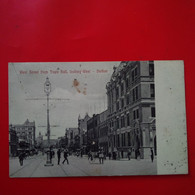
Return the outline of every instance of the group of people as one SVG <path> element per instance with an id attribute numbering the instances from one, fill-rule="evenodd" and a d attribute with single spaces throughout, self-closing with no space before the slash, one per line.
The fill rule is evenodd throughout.
<path id="1" fill-rule="evenodd" d="M 62 151 L 63 150 L 59 148 L 57 151 L 58 165 L 60 164 L 61 154 L 62 152 L 63 152 L 64 159 L 62 162 L 63 165 L 66 160 L 68 165 L 69 164 L 68 157 L 68 150 L 66 149 L 65 148 L 64 152 Z"/>
<path id="2" fill-rule="evenodd" d="M 127 156 L 128 160 L 131 160 L 132 152 L 135 152 L 135 159 L 140 159 L 141 157 L 141 153 L 140 149 L 135 150 L 135 151 L 130 148 L 129 148 L 127 152 Z M 111 155 L 111 152 L 108 153 L 109 161 L 111 158 L 112 156 L 114 161 L 115 160 L 117 159 L 117 155 L 120 156 L 119 151 L 114 151 Z M 152 148 L 150 148 L 150 154 L 151 160 L 153 163 L 154 157 L 154 152 Z M 125 152 L 121 151 L 121 157 L 124 158 L 124 153 Z"/>
<path id="3" fill-rule="evenodd" d="M 58 165 L 60 164 L 61 156 L 62 152 L 64 158 L 62 162 L 63 165 L 66 161 L 68 165 L 69 164 L 68 155 L 69 153 L 67 149 L 63 149 L 59 148 L 57 151 Z M 99 160 L 100 164 L 103 164 L 105 156 L 103 149 L 99 149 L 98 153 L 97 153 Z M 22 167 L 23 165 L 23 161 L 26 156 L 27 155 L 23 152 L 21 152 L 18 157 L 19 158 L 19 162 Z M 152 148 L 150 148 L 150 154 L 151 160 L 153 163 L 154 157 L 154 153 Z M 131 159 L 132 150 L 130 148 L 127 153 L 128 160 L 132 160 Z M 88 160 L 93 160 L 94 156 L 91 151 L 89 151 L 88 156 Z M 50 150 L 50 161 L 52 161 L 52 158 L 55 157 L 55 152 L 52 150 Z M 140 159 L 140 151 L 135 151 L 135 157 L 137 160 L 138 156 Z M 113 159 L 116 160 L 116 152 L 113 152 Z M 109 153 L 108 155 L 109 157 L 109 161 L 111 158 L 111 153 Z"/>
<path id="4" fill-rule="evenodd" d="M 99 149 L 98 153 L 97 151 L 97 156 L 99 159 L 100 164 L 103 164 L 105 157 L 105 155 L 103 149 Z M 97 157 L 95 155 L 95 154 L 92 153 L 94 152 L 89 151 L 88 154 L 88 160 L 94 161 L 92 160 Z"/>

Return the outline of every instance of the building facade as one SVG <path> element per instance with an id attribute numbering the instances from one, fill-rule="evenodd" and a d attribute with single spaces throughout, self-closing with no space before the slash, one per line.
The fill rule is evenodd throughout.
<path id="1" fill-rule="evenodd" d="M 100 115 L 98 114 L 94 114 L 87 122 L 87 150 L 90 151 L 88 150 L 94 151 L 98 151 L 99 147 L 99 131 Z"/>
<path id="2" fill-rule="evenodd" d="M 59 137 L 58 138 L 58 145 L 57 143 L 58 146 L 56 147 L 61 148 L 67 148 L 68 146 L 68 142 L 67 133 L 65 133 L 65 136 Z"/>
<path id="3" fill-rule="evenodd" d="M 85 149 L 87 145 L 87 121 L 91 118 L 87 115 L 89 114 L 87 112 L 84 118 L 79 117 L 81 116 L 79 114 L 78 121 L 78 128 L 80 140 L 80 148 L 81 148 Z"/>
<path id="4" fill-rule="evenodd" d="M 15 157 L 16 156 L 17 156 L 18 143 L 18 139 L 17 134 L 14 127 L 11 125 L 9 125 L 9 156 Z"/>
<path id="5" fill-rule="evenodd" d="M 98 128 L 99 134 L 98 132 L 99 136 L 98 137 L 99 147 L 103 148 L 103 150 L 105 153 L 107 155 L 109 151 L 108 148 L 109 150 L 108 143 L 108 124 L 107 122 L 108 110 L 107 110 L 103 111 L 103 112 L 99 114 L 99 120 L 100 118 Z"/>
<path id="6" fill-rule="evenodd" d="M 67 138 L 68 142 L 68 146 L 69 150 L 74 152 L 78 149 L 80 149 L 80 139 L 79 132 L 78 128 L 67 128 L 66 131 Z"/>
<path id="7" fill-rule="evenodd" d="M 107 89 L 108 107 L 108 131 L 109 153 L 117 152 L 118 158 L 122 158 L 126 156 L 129 149 L 131 149 L 132 153 L 132 157 L 137 158 L 138 154 L 143 158 L 149 158 L 150 152 L 150 148 L 153 148 L 156 155 L 156 139 L 155 116 L 155 95 L 154 72 L 154 61 L 126 61 L 119 64 L 118 68 L 114 67 L 114 70 L 110 80 L 107 84 L 106 89 Z"/>
<path id="8" fill-rule="evenodd" d="M 58 139 L 50 139 L 50 147 L 54 148 L 58 146 Z M 48 148 L 48 140 L 43 140 L 43 148 Z"/>
<path id="9" fill-rule="evenodd" d="M 40 131 L 39 134 L 37 138 L 36 139 L 36 145 L 37 149 L 41 149 L 39 150 L 43 149 L 43 136 Z"/>
<path id="10" fill-rule="evenodd" d="M 31 122 L 27 119 L 24 124 L 20 124 L 12 125 L 14 128 L 16 132 L 17 136 L 19 140 L 19 145 L 22 146 L 28 147 L 28 149 L 33 149 L 35 146 L 35 132 L 36 128 L 35 126 L 35 122 Z"/>

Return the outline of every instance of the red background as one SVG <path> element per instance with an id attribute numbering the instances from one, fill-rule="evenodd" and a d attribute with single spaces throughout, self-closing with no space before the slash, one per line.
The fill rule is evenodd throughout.
<path id="1" fill-rule="evenodd" d="M 0 194 L 62 194 L 66 193 L 73 194 L 79 193 L 88 194 L 120 194 L 124 193 L 149 194 L 191 194 L 195 193 L 194 187 L 195 161 L 195 144 L 194 140 L 195 132 L 193 128 L 195 124 L 193 117 L 195 113 L 195 106 L 194 101 L 195 97 L 194 88 L 195 78 L 194 73 L 195 69 L 194 62 L 195 30 L 194 25 L 195 17 L 194 0 L 139 0 L 135 1 L 129 0 L 74 0 L 70 1 L 66 0 L 22 0 L 0 0 L 0 76 L 1 80 L 0 84 L 1 88 L 1 118 L 0 127 L 1 131 L 0 140 Z M 189 164 L 189 175 L 167 176 L 144 176 L 116 177 L 70 178 L 18 179 L 9 179 L 8 170 L 8 62 L 37 62 L 94 61 L 115 61 L 119 60 L 184 60 L 185 64 L 186 100 Z"/>

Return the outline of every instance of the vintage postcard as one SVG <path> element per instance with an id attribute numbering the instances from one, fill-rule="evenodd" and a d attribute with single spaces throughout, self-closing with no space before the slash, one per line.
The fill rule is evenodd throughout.
<path id="1" fill-rule="evenodd" d="M 10 178 L 27 177 L 62 177 L 85 176 L 119 176 L 142 175 L 188 174 L 187 139 L 185 104 L 184 71 L 184 61 L 112 61 L 110 62 L 79 62 L 23 63 L 9 63 L 9 174 Z"/>

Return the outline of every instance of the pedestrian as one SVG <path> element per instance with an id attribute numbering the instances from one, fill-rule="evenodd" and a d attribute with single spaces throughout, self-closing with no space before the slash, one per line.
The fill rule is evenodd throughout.
<path id="1" fill-rule="evenodd" d="M 135 158 L 138 160 L 140 160 L 140 149 L 136 149 L 135 152 Z"/>
<path id="2" fill-rule="evenodd" d="M 104 155 L 103 150 L 100 150 L 99 153 L 99 160 L 100 164 L 103 164 Z"/>
<path id="3" fill-rule="evenodd" d="M 131 158 L 131 149 L 129 149 L 128 152 L 128 160 L 132 159 Z"/>
<path id="4" fill-rule="evenodd" d="M 122 159 L 124 157 L 124 153 L 122 149 L 121 154 Z"/>
<path id="5" fill-rule="evenodd" d="M 88 161 L 89 159 L 92 160 L 93 159 L 92 152 L 90 150 L 88 153 Z"/>
<path id="6" fill-rule="evenodd" d="M 106 161 L 106 152 L 102 153 L 104 154 L 104 158 Z"/>
<path id="7" fill-rule="evenodd" d="M 58 164 L 59 166 L 60 162 L 61 154 L 61 149 L 59 148 L 57 152 Z"/>
<path id="8" fill-rule="evenodd" d="M 151 155 L 151 161 L 153 162 L 154 157 L 154 153 L 152 149 L 153 148 L 150 149 Z"/>
<path id="9" fill-rule="evenodd" d="M 52 154 L 52 158 L 55 158 L 55 151 L 53 149 Z"/>
<path id="10" fill-rule="evenodd" d="M 116 152 L 113 152 L 113 160 L 116 160 Z"/>
<path id="11" fill-rule="evenodd" d="M 19 160 L 20 166 L 23 166 L 24 153 L 25 152 L 21 152 L 18 157 L 19 157 Z"/>
<path id="12" fill-rule="evenodd" d="M 111 152 L 108 153 L 109 160 L 111 160 Z"/>
<path id="13" fill-rule="evenodd" d="M 141 158 L 141 154 L 140 149 L 137 149 L 137 160 L 140 160 Z"/>
<path id="14" fill-rule="evenodd" d="M 64 161 L 62 163 L 63 165 L 66 160 L 68 165 L 69 164 L 68 157 L 68 150 L 66 148 L 64 151 Z"/>
<path id="15" fill-rule="evenodd" d="M 82 149 L 80 153 L 82 159 L 83 156 L 83 151 Z"/>

